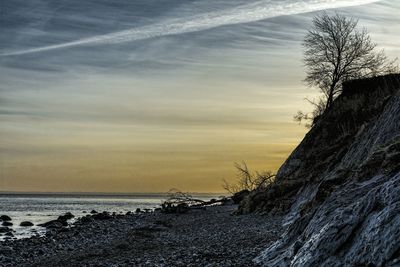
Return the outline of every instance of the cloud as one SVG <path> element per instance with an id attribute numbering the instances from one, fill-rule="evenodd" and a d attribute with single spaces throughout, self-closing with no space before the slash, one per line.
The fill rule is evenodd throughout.
<path id="1" fill-rule="evenodd" d="M 0 56 L 14 56 L 72 47 L 87 45 L 115 44 L 164 36 L 181 34 L 201 31 L 222 26 L 252 22 L 284 15 L 290 15 L 340 7 L 354 6 L 378 2 L 379 0 L 311 0 L 292 2 L 294 1 L 276 1 L 274 2 L 263 0 L 254 3 L 243 5 L 228 9 L 200 14 L 194 16 L 172 19 L 168 19 L 154 24 L 125 30 L 112 33 L 85 38 L 69 42 L 15 51 L 6 51 L 0 54 Z"/>

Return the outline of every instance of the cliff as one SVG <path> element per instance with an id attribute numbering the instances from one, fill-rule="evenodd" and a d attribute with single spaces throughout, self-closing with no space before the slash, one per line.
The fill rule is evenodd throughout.
<path id="1" fill-rule="evenodd" d="M 318 121 L 278 171 L 276 181 L 265 191 L 252 193 L 240 204 L 239 212 L 264 212 L 285 214 L 286 232 L 280 239 L 261 253 L 254 261 L 264 266 L 400 266 L 400 75 L 389 75 L 354 81 L 344 84 L 343 93 L 335 101 L 333 105 Z"/>

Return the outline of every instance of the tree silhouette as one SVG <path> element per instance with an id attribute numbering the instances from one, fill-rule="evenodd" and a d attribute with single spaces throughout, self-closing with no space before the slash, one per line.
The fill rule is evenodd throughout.
<path id="1" fill-rule="evenodd" d="M 343 82 L 348 80 L 367 77 L 396 72 L 398 69 L 394 62 L 398 59 L 389 61 L 383 50 L 376 51 L 377 44 L 371 41 L 368 31 L 364 28 L 358 29 L 358 20 L 353 18 L 349 18 L 337 13 L 331 16 L 324 12 L 322 15 L 314 17 L 312 29 L 308 31 L 303 43 L 305 49 L 304 54 L 304 61 L 306 68 L 306 75 L 305 82 L 311 87 L 317 87 L 322 93 L 322 97 L 316 101 L 312 101 L 319 110 L 310 115 L 302 113 L 295 114 L 295 119 L 299 121 L 302 119 L 312 119 L 320 115 L 331 106 L 336 96 L 340 94 Z"/>

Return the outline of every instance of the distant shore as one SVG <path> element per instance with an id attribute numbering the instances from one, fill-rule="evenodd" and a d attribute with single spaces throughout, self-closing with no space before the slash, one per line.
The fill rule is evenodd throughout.
<path id="1" fill-rule="evenodd" d="M 77 219 L 72 228 L 50 228 L 44 237 L 35 236 L 27 239 L 13 240 L 0 242 L 0 261 L 3 266 L 254 266 L 252 259 L 263 249 L 279 237 L 282 231 L 280 217 L 272 217 L 252 214 L 248 215 L 231 215 L 236 208 L 235 204 L 188 211 L 184 214 L 164 214 L 158 211 L 149 213 L 130 213 L 126 215 L 115 214 L 101 215 L 90 215 Z"/>

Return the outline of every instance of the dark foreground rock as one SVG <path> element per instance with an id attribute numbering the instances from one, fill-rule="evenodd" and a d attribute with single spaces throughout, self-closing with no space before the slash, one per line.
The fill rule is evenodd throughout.
<path id="1" fill-rule="evenodd" d="M 2 226 L 13 226 L 13 223 L 9 221 L 3 221 L 2 224 Z"/>
<path id="2" fill-rule="evenodd" d="M 69 212 L 65 213 L 65 214 L 58 217 L 57 220 L 60 221 L 67 221 L 75 217 L 72 213 Z"/>
<path id="3" fill-rule="evenodd" d="M 0 218 L 0 220 L 5 221 L 11 221 L 12 219 L 7 215 L 1 215 Z"/>
<path id="4" fill-rule="evenodd" d="M 42 224 L 38 224 L 38 226 L 44 227 L 50 229 L 57 229 L 68 226 L 68 222 L 66 221 L 56 220 L 52 220 Z"/>
<path id="5" fill-rule="evenodd" d="M 75 226 L 64 231 L 57 229 L 51 229 L 45 237 L 34 237 L 22 240 L 0 242 L 0 258 L 1 266 L 186 266 L 254 266 L 253 258 L 260 253 L 262 249 L 278 238 L 281 233 L 280 221 L 279 217 L 272 218 L 254 214 L 248 215 L 230 215 L 237 207 L 231 206 L 208 207 L 204 210 L 193 210 L 183 214 L 164 214 L 160 212 L 123 215 L 115 215 L 105 220 L 86 217 L 77 220 Z"/>
<path id="6" fill-rule="evenodd" d="M 24 221 L 20 223 L 20 226 L 25 227 L 29 227 L 34 225 L 32 222 L 28 221 Z"/>

